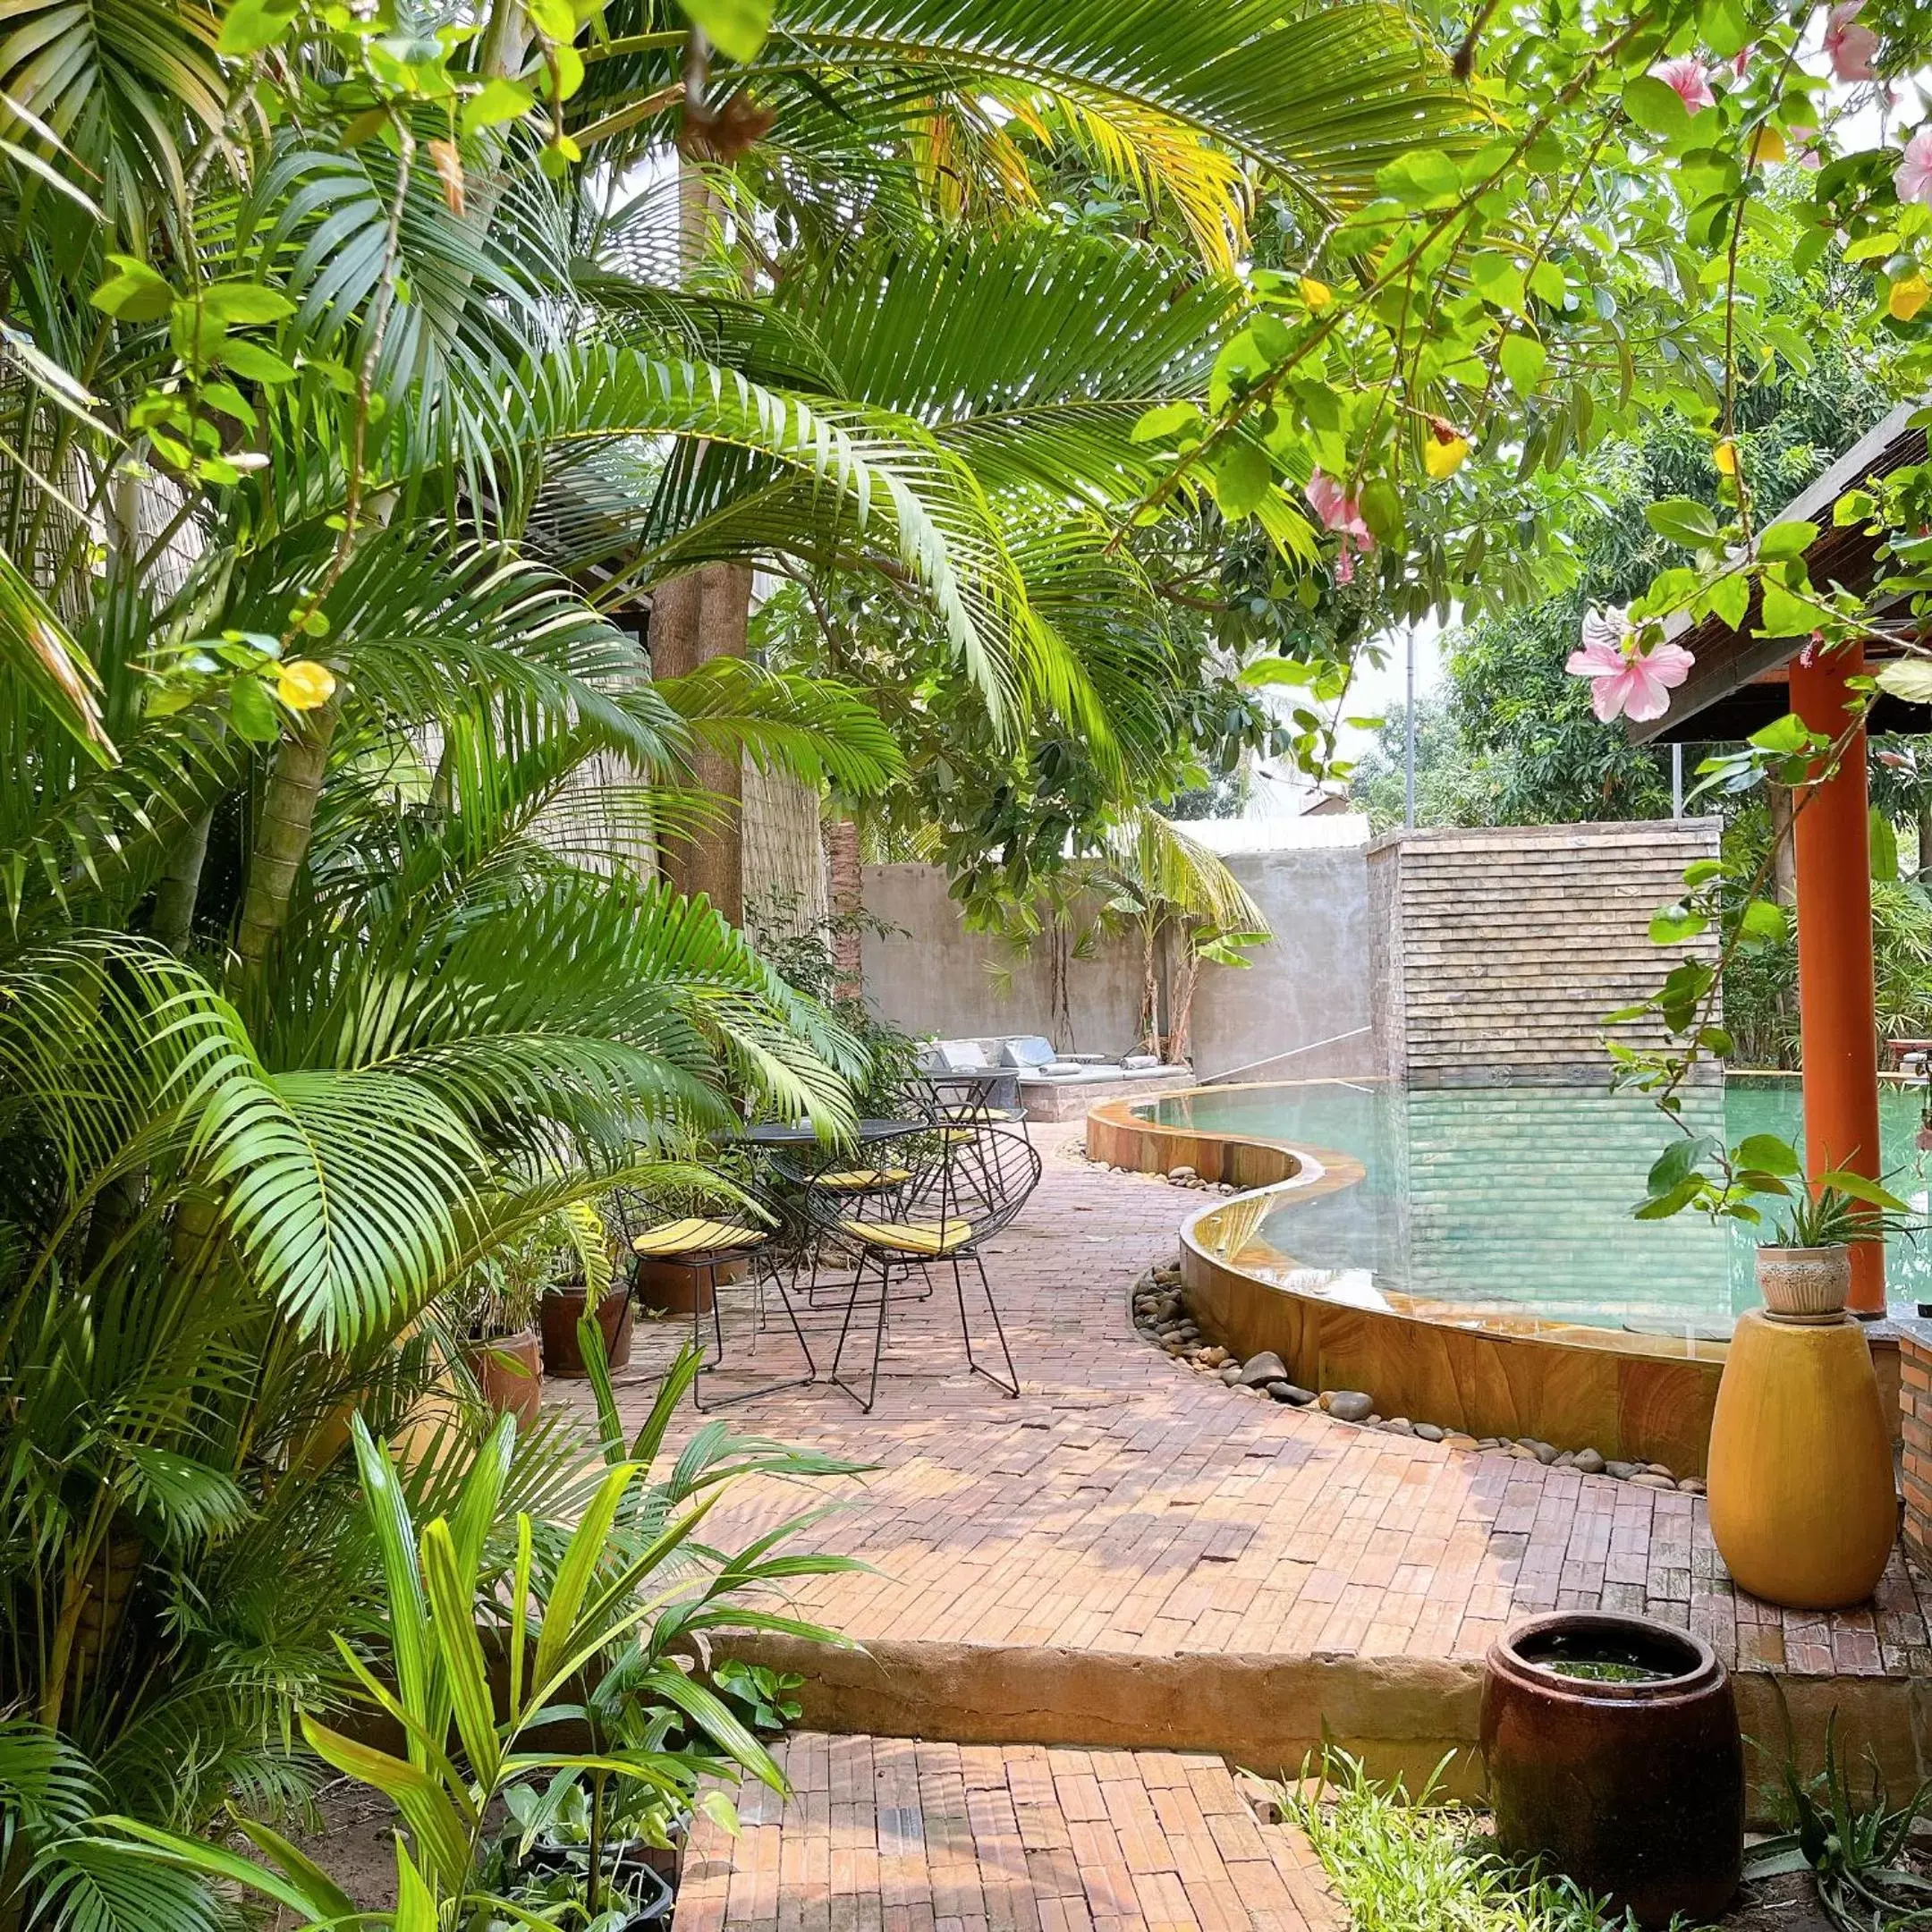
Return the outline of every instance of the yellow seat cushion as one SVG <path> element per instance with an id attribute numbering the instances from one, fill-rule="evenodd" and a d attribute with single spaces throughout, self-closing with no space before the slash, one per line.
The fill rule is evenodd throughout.
<path id="1" fill-rule="evenodd" d="M 938 1130 L 938 1137 L 946 1143 L 954 1144 L 970 1141 L 977 1139 L 979 1129 L 969 1126 L 951 1126 Z"/>
<path id="2" fill-rule="evenodd" d="M 658 1257 L 756 1247 L 768 1238 L 766 1233 L 750 1225 L 699 1217 L 687 1217 L 654 1227 L 633 1240 L 632 1248 L 640 1256 Z"/>
<path id="3" fill-rule="evenodd" d="M 1013 1110 L 999 1106 L 957 1105 L 945 1106 L 942 1111 L 943 1118 L 953 1122 L 987 1123 L 1015 1123 L 1020 1116 Z"/>
<path id="4" fill-rule="evenodd" d="M 839 1224 L 843 1232 L 872 1246 L 912 1255 L 944 1256 L 963 1245 L 971 1237 L 972 1228 L 967 1221 L 949 1217 L 942 1222 L 913 1223 L 891 1223 L 846 1219 Z"/>
<path id="5" fill-rule="evenodd" d="M 817 1176 L 815 1185 L 834 1191 L 857 1191 L 901 1185 L 911 1179 L 910 1170 L 894 1167 L 884 1169 L 857 1169 Z"/>

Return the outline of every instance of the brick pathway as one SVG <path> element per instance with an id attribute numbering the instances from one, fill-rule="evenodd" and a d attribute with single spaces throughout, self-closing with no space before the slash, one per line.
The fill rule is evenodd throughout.
<path id="1" fill-rule="evenodd" d="M 1717 1559 L 1700 1499 L 1359 1428 L 1224 1387 L 1142 1343 L 1130 1324 L 1128 1287 L 1148 1264 L 1174 1256 L 1178 1222 L 1202 1199 L 1148 1177 L 1113 1175 L 1071 1158 L 1079 1126 L 1038 1130 L 1047 1164 L 1042 1189 L 987 1257 L 1023 1385 L 1017 1402 L 966 1373 L 951 1281 L 926 1304 L 895 1311 L 877 1407 L 869 1418 L 825 1384 L 729 1410 L 734 1426 L 874 1463 L 848 1511 L 809 1532 L 815 1544 L 865 1558 L 877 1572 L 808 1580 L 798 1591 L 799 1610 L 872 1646 L 979 1646 L 1144 1659 L 1476 1658 L 1509 1619 L 1534 1609 L 1600 1606 L 1637 1610 L 1700 1631 L 1730 1664 L 1808 1675 L 1932 1673 L 1931 1591 L 1894 1556 L 1873 1608 L 1826 1616 L 1778 1611 L 1735 1592 Z M 812 1500 L 775 1484 L 713 1514 L 706 1536 L 720 1546 Z M 621 1398 L 639 1413 L 678 1325 L 646 1325 Z M 835 1318 L 822 1309 L 809 1321 L 815 1346 L 829 1358 Z M 789 1370 L 795 1358 L 767 1335 L 759 1360 Z"/>
<path id="2" fill-rule="evenodd" d="M 779 1750 L 795 1792 L 785 1807 L 762 1785 L 738 1793 L 743 1833 L 735 1843 L 708 1820 L 695 1827 L 680 1886 L 674 1932 L 1325 1932 L 1342 1924 L 1307 1842 L 1288 1827 L 1258 1824 L 1219 1758 L 1163 1753 L 961 1746 L 896 1740 L 797 1734 Z"/>

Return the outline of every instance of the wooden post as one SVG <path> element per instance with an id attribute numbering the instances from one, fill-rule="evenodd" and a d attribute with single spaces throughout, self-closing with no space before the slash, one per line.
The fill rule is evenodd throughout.
<path id="1" fill-rule="evenodd" d="M 1834 775 L 1802 788 L 1794 823 L 1801 1060 L 1808 1165 L 1812 1175 L 1838 1167 L 1877 1178 L 1881 1167 L 1865 733 L 1860 730 L 1846 747 Z M 1846 680 L 1864 674 L 1863 646 L 1854 644 L 1795 659 L 1791 669 L 1792 708 L 1812 731 L 1835 741 L 1845 729 L 1852 696 Z M 1880 1241 L 1855 1244 L 1850 1307 L 1856 1314 L 1880 1315 L 1885 1311 L 1885 1249 Z"/>

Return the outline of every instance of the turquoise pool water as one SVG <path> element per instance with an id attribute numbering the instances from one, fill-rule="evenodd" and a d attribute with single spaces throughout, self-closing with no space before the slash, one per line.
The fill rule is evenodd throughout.
<path id="1" fill-rule="evenodd" d="M 1644 1097 L 1570 1087 L 1406 1090 L 1339 1081 L 1309 1084 L 1206 1091 L 1151 1101 L 1142 1112 L 1165 1124 L 1255 1133 L 1353 1156 L 1367 1171 L 1364 1183 L 1303 1200 L 1284 1193 L 1255 1231 L 1308 1275 L 1299 1285 L 1367 1303 L 1393 1290 L 1487 1313 L 1513 1313 L 1640 1332 L 1725 1336 L 1738 1312 L 1757 1305 L 1750 1231 L 1685 1215 L 1664 1223 L 1638 1223 L 1629 1216 L 1668 1131 Z M 1740 1079 L 1688 1096 L 1685 1114 L 1696 1128 L 1736 1139 L 1770 1131 L 1801 1143 L 1801 1100 L 1796 1080 Z M 1932 1157 L 1916 1147 L 1925 1089 L 1891 1086 L 1882 1095 L 1883 1158 L 1894 1187 L 1924 1218 Z M 1932 1300 L 1932 1237 L 1888 1247 L 1888 1293 L 1894 1305 Z"/>

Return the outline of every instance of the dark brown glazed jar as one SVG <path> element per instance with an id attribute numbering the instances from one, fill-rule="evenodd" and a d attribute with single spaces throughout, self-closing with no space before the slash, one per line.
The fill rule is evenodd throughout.
<path id="1" fill-rule="evenodd" d="M 1676 1912 L 1699 1922 L 1719 1916 L 1738 1888 L 1741 1866 L 1744 1792 L 1741 1734 L 1729 1677 L 1708 1645 L 1686 1631 L 1632 1615 L 1577 1612 L 1534 1617 L 1505 1633 L 1488 1653 L 1479 1732 L 1499 1848 L 1513 1857 L 1540 1856 L 1548 1868 L 1631 1911 L 1645 1926 L 1666 1926 Z M 1632 1681 L 1592 1681 L 1549 1666 L 1594 1658 Z"/>

